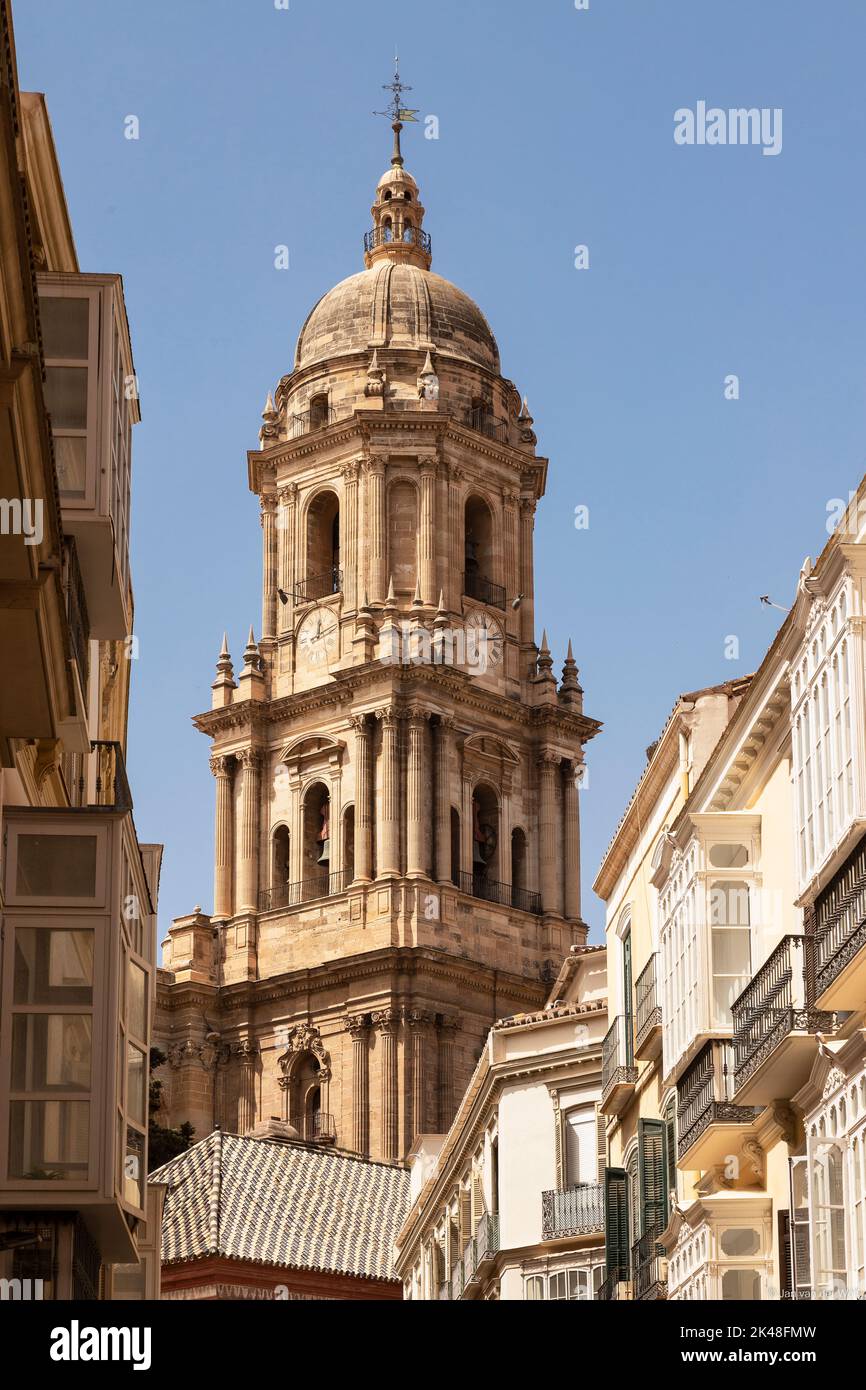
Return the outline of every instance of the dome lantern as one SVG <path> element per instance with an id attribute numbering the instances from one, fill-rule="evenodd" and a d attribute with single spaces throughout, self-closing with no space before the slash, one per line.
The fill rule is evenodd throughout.
<path id="1" fill-rule="evenodd" d="M 418 186 L 413 177 L 405 170 L 400 141 L 404 121 L 416 121 L 417 110 L 401 105 L 402 92 L 412 89 L 401 82 L 396 58 L 394 80 L 384 87 L 394 94 L 387 111 L 378 113 L 391 119 L 394 136 L 394 144 L 390 167 L 379 180 L 372 209 L 373 227 L 364 237 L 365 265 L 368 269 L 379 261 L 388 261 L 395 264 L 410 264 L 429 271 L 432 257 L 430 236 L 423 229 L 424 208 L 420 201 Z"/>

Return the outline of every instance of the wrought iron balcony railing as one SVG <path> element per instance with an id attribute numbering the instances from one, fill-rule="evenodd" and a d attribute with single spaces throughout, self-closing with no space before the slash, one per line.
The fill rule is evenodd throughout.
<path id="1" fill-rule="evenodd" d="M 467 1248 L 467 1255 L 471 1250 L 472 1271 L 474 1275 L 482 1264 L 498 1252 L 499 1248 L 499 1214 L 483 1213 L 473 1236 Z"/>
<path id="2" fill-rule="evenodd" d="M 472 407 L 466 416 L 465 423 L 467 427 L 497 442 L 508 443 L 508 425 L 506 421 L 496 419 L 490 411 L 477 407 Z"/>
<path id="3" fill-rule="evenodd" d="M 640 1237 L 632 1246 L 632 1267 L 634 1275 L 634 1298 L 648 1300 L 665 1298 L 667 1286 L 667 1262 L 664 1249 L 657 1242 L 658 1231 L 650 1230 Z"/>
<path id="4" fill-rule="evenodd" d="M 310 1132 L 310 1137 L 314 1140 L 321 1143 L 334 1143 L 336 1139 L 336 1123 L 333 1115 L 323 1112 L 314 1112 L 311 1117 Z"/>
<path id="5" fill-rule="evenodd" d="M 639 1052 L 655 1030 L 661 1026 L 662 1018 L 656 980 L 656 955 L 653 954 L 635 982 L 635 1051 Z"/>
<path id="6" fill-rule="evenodd" d="M 607 1276 L 599 1288 L 597 1297 L 599 1301 L 615 1301 L 621 1298 L 623 1293 L 623 1285 L 628 1286 L 630 1279 L 630 1269 L 626 1266 L 614 1268 Z"/>
<path id="7" fill-rule="evenodd" d="M 300 604 L 319 600 L 341 592 L 343 580 L 343 573 L 341 567 L 334 566 L 330 569 L 301 581 L 294 588 L 294 598 L 296 603 Z"/>
<path id="8" fill-rule="evenodd" d="M 92 755 L 95 759 L 94 799 L 86 804 L 86 769 L 83 764 L 79 790 L 82 804 L 125 811 L 132 811 L 132 798 L 126 774 L 122 746 L 118 741 L 97 740 L 91 742 Z"/>
<path id="9" fill-rule="evenodd" d="M 831 1031 L 835 1024 L 835 1015 L 809 1007 L 810 983 L 814 978 L 813 963 L 815 939 L 807 936 L 785 935 L 732 1006 L 735 1089 L 739 1089 L 793 1031 L 808 1033 Z"/>
<path id="10" fill-rule="evenodd" d="M 825 888 L 816 901 L 815 909 L 816 961 L 816 995 L 819 996 L 831 986 L 856 956 L 866 948 L 866 840 L 859 846 L 833 882 Z"/>
<path id="11" fill-rule="evenodd" d="M 604 1189 L 601 1183 L 580 1183 L 565 1189 L 542 1191 L 542 1240 L 548 1240 L 571 1236 L 590 1234 L 604 1231 Z"/>
<path id="12" fill-rule="evenodd" d="M 317 430 L 325 428 L 329 425 L 336 422 L 339 417 L 334 407 L 325 404 L 312 407 L 305 411 L 293 414 L 288 421 L 288 438 L 296 438 Z"/>
<path id="13" fill-rule="evenodd" d="M 634 1064 L 632 1041 L 632 1019 L 630 1015 L 617 1017 L 606 1035 L 602 1045 L 602 1102 L 613 1089 L 620 1085 L 634 1085 L 637 1080 L 637 1070 Z"/>
<path id="14" fill-rule="evenodd" d="M 461 870 L 459 876 L 459 886 L 461 891 L 477 898 L 537 915 L 541 914 L 541 894 L 489 879 L 485 875 L 469 873 Z"/>
<path id="15" fill-rule="evenodd" d="M 331 873 L 313 875 L 299 882 L 275 885 L 258 893 L 258 911 L 263 912 L 284 908 L 292 908 L 315 900 L 339 895 L 344 892 L 350 879 L 349 871 L 342 870 Z"/>
<path id="16" fill-rule="evenodd" d="M 486 577 L 470 571 L 466 571 L 463 576 L 463 592 L 466 597 L 473 598 L 482 603 L 504 610 L 506 606 L 506 590 L 504 586 L 495 583 Z"/>
<path id="17" fill-rule="evenodd" d="M 430 235 L 422 229 L 413 227 L 405 227 L 402 237 L 395 237 L 392 231 L 386 228 L 375 228 L 365 233 L 364 242 L 364 251 L 369 252 L 384 245 L 415 245 L 430 255 L 432 248 L 432 243 Z"/>
<path id="18" fill-rule="evenodd" d="M 734 1087 L 733 1066 L 733 1043 L 728 1040 L 712 1040 L 702 1048 L 677 1083 L 677 1115 L 678 1159 L 681 1160 L 700 1136 L 711 1124 L 732 1125 L 751 1123 L 757 1111 L 752 1107 L 734 1104 L 732 1100 Z"/>

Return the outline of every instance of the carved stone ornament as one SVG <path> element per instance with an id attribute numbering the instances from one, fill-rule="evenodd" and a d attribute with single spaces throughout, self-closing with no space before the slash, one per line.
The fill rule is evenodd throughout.
<path id="1" fill-rule="evenodd" d="M 845 1084 L 846 1078 L 844 1071 L 840 1068 L 835 1066 L 830 1069 L 822 1093 L 822 1099 L 826 1099 Z"/>
<path id="2" fill-rule="evenodd" d="M 330 1079 L 331 1073 L 330 1055 L 324 1047 L 318 1030 L 308 1023 L 303 1023 L 295 1026 L 289 1031 L 286 1051 L 278 1058 L 278 1064 L 281 1074 L 279 1084 L 283 1089 L 287 1083 L 296 1058 L 302 1054 L 308 1053 L 314 1056 L 319 1064 L 320 1076 L 323 1081 Z"/>

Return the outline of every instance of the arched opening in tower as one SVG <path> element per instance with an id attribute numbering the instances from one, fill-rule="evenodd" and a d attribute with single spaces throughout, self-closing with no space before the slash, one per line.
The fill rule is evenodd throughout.
<path id="1" fill-rule="evenodd" d="M 474 889 L 481 895 L 485 886 L 499 881 L 499 801 L 495 789 L 487 783 L 478 783 L 473 794 L 473 831 L 472 868 Z"/>
<path id="2" fill-rule="evenodd" d="M 320 393 L 312 397 L 309 404 L 310 430 L 317 430 L 325 427 L 329 422 L 330 413 L 328 393 Z"/>
<path id="3" fill-rule="evenodd" d="M 309 1139 L 316 1137 L 320 1121 L 321 1103 L 321 1081 L 319 1060 L 310 1052 L 305 1052 L 298 1057 L 292 1069 L 287 1092 L 287 1120 L 297 1131 L 300 1136 Z"/>
<path id="4" fill-rule="evenodd" d="M 461 854 L 461 834 L 460 815 L 456 807 L 451 807 L 450 818 L 451 880 L 456 886 L 460 886 Z"/>
<path id="5" fill-rule="evenodd" d="M 339 499 L 333 491 L 325 490 L 317 495 L 309 507 L 307 519 L 307 544 L 305 598 L 309 600 L 318 600 L 340 591 L 342 582 L 340 567 L 340 528 Z"/>
<path id="6" fill-rule="evenodd" d="M 288 895 L 291 873 L 290 848 L 290 834 L 287 826 L 281 825 L 275 829 L 272 839 L 271 874 L 271 907 L 288 906 Z"/>
<path id="7" fill-rule="evenodd" d="M 342 859 L 343 881 L 344 886 L 352 882 L 354 878 L 355 850 L 355 808 L 351 804 L 343 813 L 343 850 Z"/>
<path id="8" fill-rule="evenodd" d="M 526 839 L 525 832 L 520 828 L 516 828 L 512 831 L 511 840 L 511 871 L 512 905 L 519 906 L 521 897 L 526 888 Z"/>
<path id="9" fill-rule="evenodd" d="M 305 795 L 303 809 L 303 837 L 302 896 L 304 900 L 327 895 L 333 855 L 330 834 L 330 797 L 328 789 L 323 783 L 317 782 L 309 787 Z"/>
<path id="10" fill-rule="evenodd" d="M 481 497 L 473 496 L 466 500 L 464 522 L 464 595 L 485 602 L 489 599 L 488 591 L 493 581 L 494 558 L 493 553 L 493 519 L 489 506 Z"/>

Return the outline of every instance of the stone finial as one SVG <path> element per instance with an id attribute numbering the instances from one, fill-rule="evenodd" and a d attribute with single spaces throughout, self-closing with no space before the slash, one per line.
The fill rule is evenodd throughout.
<path id="1" fill-rule="evenodd" d="M 559 693 L 559 697 L 562 702 L 576 706 L 582 709 L 582 702 L 583 690 L 579 682 L 579 672 L 574 659 L 571 639 L 569 639 L 567 654 L 562 671 L 562 678 Z"/>
<path id="2" fill-rule="evenodd" d="M 275 407 L 272 395 L 269 390 L 262 416 L 263 423 L 259 431 L 260 447 L 265 447 L 266 442 L 276 440 L 279 435 L 279 414 Z"/>
<path id="3" fill-rule="evenodd" d="M 379 366 L 377 350 L 374 348 L 367 371 L 367 379 L 364 390 L 365 396 L 369 398 L 380 398 L 384 397 L 386 376 L 384 370 Z"/>
<path id="4" fill-rule="evenodd" d="M 237 687 L 233 675 L 233 667 L 227 644 L 227 634 L 224 634 L 216 668 L 216 678 L 212 684 L 212 707 L 217 708 L 232 704 L 232 693 Z"/>
<path id="5" fill-rule="evenodd" d="M 265 678 L 260 648 L 255 639 L 253 627 L 250 626 L 247 642 L 243 655 L 244 665 L 239 677 L 239 699 L 244 700 L 251 699 L 260 700 L 265 698 Z"/>
<path id="6" fill-rule="evenodd" d="M 430 349 L 428 348 L 423 366 L 417 377 L 417 385 L 418 395 L 421 402 L 433 405 L 437 403 L 439 395 L 439 379 L 432 362 Z"/>
<path id="7" fill-rule="evenodd" d="M 537 662 L 539 673 L 552 673 L 553 661 L 548 642 L 546 628 L 543 632 L 541 645 Z"/>
<path id="8" fill-rule="evenodd" d="M 521 444 L 533 449 L 538 441 L 533 429 L 534 420 L 529 411 L 526 395 L 522 399 L 521 409 L 518 418 L 518 425 L 520 429 L 520 438 Z"/>
<path id="9" fill-rule="evenodd" d="M 397 610 L 397 605 L 394 587 L 393 574 L 389 578 L 389 583 L 388 590 L 385 602 L 383 606 L 383 611 L 387 614 L 394 614 Z"/>
<path id="10" fill-rule="evenodd" d="M 412 606 L 416 609 L 423 608 L 424 604 L 421 593 L 420 584 L 420 577 L 416 577 L 416 583 L 413 597 Z"/>

